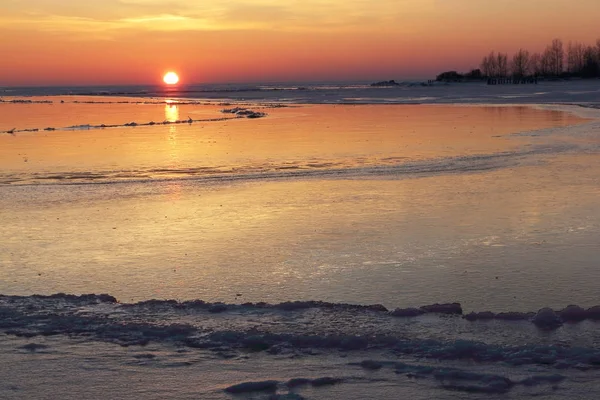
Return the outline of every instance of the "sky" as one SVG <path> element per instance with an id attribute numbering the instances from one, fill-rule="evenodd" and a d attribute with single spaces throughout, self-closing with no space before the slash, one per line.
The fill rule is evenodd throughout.
<path id="1" fill-rule="evenodd" d="M 0 86 L 34 85 L 145 84 L 159 83 L 164 73 L 170 70 L 178 72 L 183 83 L 350 81 L 429 78 L 444 70 L 465 71 L 478 66 L 483 55 L 492 50 L 512 53 L 523 47 L 538 52 L 555 37 L 594 45 L 600 36 L 600 6 L 596 0 L 391 0 L 47 0 L 0 0 Z"/>

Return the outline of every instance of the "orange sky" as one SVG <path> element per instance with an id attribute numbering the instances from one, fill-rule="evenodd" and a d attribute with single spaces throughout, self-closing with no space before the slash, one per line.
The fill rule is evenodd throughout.
<path id="1" fill-rule="evenodd" d="M 426 0 L 113 0 L 92 1 L 72 0 L 1 0 L 0 6 L 0 85 L 121 84 L 159 83 L 163 73 L 171 69 L 179 72 L 183 82 L 194 83 L 395 79 L 432 77 L 441 70 L 477 68 L 481 56 L 492 50 L 512 52 L 522 47 L 540 51 L 554 37 L 594 44 L 600 35 L 600 6 L 597 0 Z"/>

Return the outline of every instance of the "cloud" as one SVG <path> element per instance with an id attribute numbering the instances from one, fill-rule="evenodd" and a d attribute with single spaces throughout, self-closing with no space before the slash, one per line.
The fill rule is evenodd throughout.
<path id="1" fill-rule="evenodd" d="M 410 16 L 430 8 L 431 0 L 382 0 L 375 2 L 368 0 L 289 0 L 285 3 L 273 0 L 181 0 L 177 1 L 161 0 L 108 0 L 89 2 L 77 0 L 31 0 L 24 2 L 9 0 L 3 7 L 6 12 L 0 21 L 13 25 L 22 25 L 30 29 L 76 31 L 83 32 L 132 28 L 152 31 L 219 30 L 312 30 L 317 31 L 347 29 L 360 29 L 368 26 L 375 27 L 379 24 L 392 24 L 404 20 L 408 20 Z"/>

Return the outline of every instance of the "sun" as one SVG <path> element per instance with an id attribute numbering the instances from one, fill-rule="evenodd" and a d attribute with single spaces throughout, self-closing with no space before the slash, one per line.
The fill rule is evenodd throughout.
<path id="1" fill-rule="evenodd" d="M 177 74 L 174 72 L 169 72 L 164 75 L 163 80 L 167 85 L 174 85 L 178 83 L 179 82 L 179 78 Z"/>

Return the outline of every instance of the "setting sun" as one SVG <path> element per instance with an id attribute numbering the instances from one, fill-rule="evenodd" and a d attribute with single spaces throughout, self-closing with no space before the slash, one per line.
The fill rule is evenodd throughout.
<path id="1" fill-rule="evenodd" d="M 163 80 L 166 84 L 171 85 L 177 84 L 179 82 L 179 78 L 177 74 L 174 72 L 168 72 L 168 73 L 164 75 Z"/>

